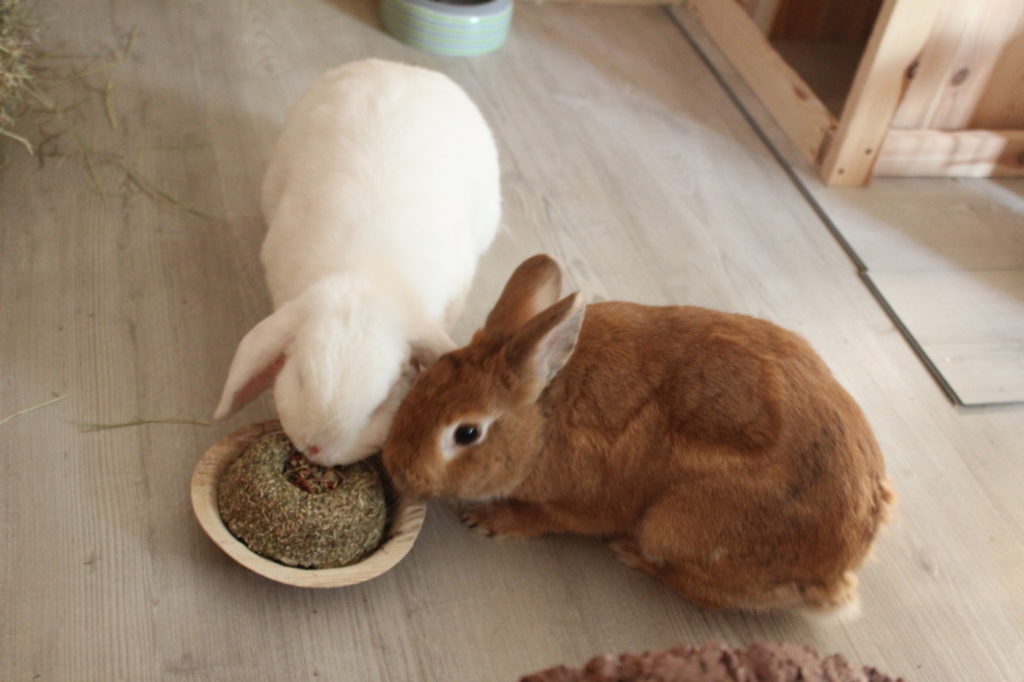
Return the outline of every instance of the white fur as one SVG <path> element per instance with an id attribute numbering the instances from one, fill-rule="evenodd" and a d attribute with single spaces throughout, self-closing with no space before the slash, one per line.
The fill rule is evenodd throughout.
<path id="1" fill-rule="evenodd" d="M 456 84 L 442 74 L 417 67 L 373 59 L 345 64 L 324 74 L 290 111 L 264 180 L 262 202 L 268 229 L 261 256 L 275 310 L 240 342 L 215 417 L 228 416 L 274 380 L 274 360 L 284 359 L 273 386 L 276 407 L 286 433 L 313 461 L 326 465 L 351 463 L 372 453 L 382 445 L 395 410 L 414 377 L 408 361 L 428 362 L 454 347 L 445 331 L 459 313 L 480 256 L 493 240 L 500 218 L 499 168 L 494 138 L 476 106 Z"/>
<path id="2" fill-rule="evenodd" d="M 827 626 L 846 624 L 859 620 L 863 614 L 861 601 L 858 596 L 850 601 L 832 610 L 815 609 L 807 607 L 800 607 L 796 610 L 803 615 L 806 619 L 820 625 Z"/>

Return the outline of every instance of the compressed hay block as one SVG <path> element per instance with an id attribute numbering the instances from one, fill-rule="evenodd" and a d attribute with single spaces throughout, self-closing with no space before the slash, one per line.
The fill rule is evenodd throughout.
<path id="1" fill-rule="evenodd" d="M 380 546 L 387 522 L 387 505 L 382 477 L 377 468 L 364 461 L 350 466 L 326 469 L 307 463 L 283 432 L 258 437 L 227 469 L 218 484 L 217 501 L 221 517 L 230 532 L 256 553 L 286 565 L 307 568 L 336 568 L 354 563 Z"/>

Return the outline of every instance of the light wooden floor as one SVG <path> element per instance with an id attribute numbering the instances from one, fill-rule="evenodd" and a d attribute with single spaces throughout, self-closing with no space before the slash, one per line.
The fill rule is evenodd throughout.
<path id="1" fill-rule="evenodd" d="M 737 645 L 764 638 L 802 641 L 916 680 L 1020 680 L 1024 662 L 1024 419 L 1019 409 L 952 407 L 858 276 L 855 267 L 663 9 L 518 5 L 512 40 L 501 53 L 476 60 L 441 59 L 407 49 L 377 31 L 371 2 L 43 0 L 52 50 L 93 53 L 134 40 L 124 61 L 83 81 L 110 96 L 113 130 L 100 95 L 69 84 L 89 100 L 66 118 L 93 153 L 95 184 L 83 157 L 48 158 L 42 168 L 4 141 L 8 162 L 0 181 L 0 416 L 61 393 L 66 399 L 0 424 L 0 444 L 8 467 L 0 481 L 0 680 L 83 680 L 505 680 L 559 662 L 579 663 L 597 653 L 650 649 L 722 639 Z M 881 537 L 874 560 L 862 570 L 864 617 L 847 625 L 820 624 L 794 616 L 699 612 L 646 577 L 623 568 L 597 543 L 566 537 L 494 544 L 462 529 L 444 507 L 434 505 L 413 553 L 389 574 L 358 587 L 323 592 L 286 588 L 241 570 L 204 536 L 190 513 L 187 484 L 198 455 L 233 427 L 272 416 L 267 399 L 214 427 L 163 424 L 82 434 L 71 422 L 205 416 L 212 410 L 238 338 L 270 309 L 256 257 L 262 233 L 256 194 L 270 145 L 288 106 L 319 71 L 367 54 L 404 59 L 444 70 L 465 86 L 488 116 L 501 144 L 507 228 L 485 259 L 459 333 L 463 340 L 481 319 L 514 264 L 538 250 L 554 251 L 568 265 L 571 283 L 599 298 L 704 305 L 767 317 L 806 335 L 869 414 L 901 499 L 896 522 Z M 217 219 L 190 214 L 163 197 L 171 197 Z M 81 149 L 69 133 L 53 149 Z"/>
<path id="2" fill-rule="evenodd" d="M 1016 403 L 1024 421 L 1024 180 L 878 178 L 867 188 L 828 188 L 806 174 L 801 174 L 805 185 L 861 262 L 867 282 L 875 288 L 903 325 L 920 354 L 953 399 L 965 405 Z"/>

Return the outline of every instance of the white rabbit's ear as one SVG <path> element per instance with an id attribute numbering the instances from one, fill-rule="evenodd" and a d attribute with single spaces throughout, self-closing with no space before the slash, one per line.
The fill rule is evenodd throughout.
<path id="1" fill-rule="evenodd" d="M 568 362 L 574 352 L 582 325 L 586 308 L 583 294 L 574 293 L 557 302 L 530 320 L 509 344 L 506 357 L 512 370 L 518 375 L 530 399 L 536 399 Z"/>
<path id="2" fill-rule="evenodd" d="M 416 372 L 434 363 L 441 356 L 455 349 L 456 345 L 447 333 L 437 324 L 428 323 L 421 328 L 417 336 L 410 342 L 410 361 Z"/>
<path id="3" fill-rule="evenodd" d="M 486 320 L 484 331 L 501 336 L 511 336 L 521 329 L 526 323 L 558 300 L 561 290 L 562 270 L 558 262 L 547 254 L 538 254 L 521 263 L 510 277 L 493 309 Z"/>
<path id="4" fill-rule="evenodd" d="M 294 338 L 300 318 L 300 311 L 295 301 L 290 301 L 257 324 L 240 342 L 230 368 L 220 401 L 213 419 L 221 419 L 231 415 L 249 403 L 271 386 L 286 361 L 285 348 Z"/>

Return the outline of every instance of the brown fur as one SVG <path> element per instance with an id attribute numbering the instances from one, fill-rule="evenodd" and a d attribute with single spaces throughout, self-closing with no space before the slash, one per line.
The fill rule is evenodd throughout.
<path id="1" fill-rule="evenodd" d="M 861 410 L 802 338 L 763 320 L 693 307 L 652 307 L 610 301 L 583 307 L 577 295 L 553 303 L 560 285 L 560 269 L 551 258 L 536 255 L 516 270 L 486 323 L 468 346 L 444 356 L 420 376 L 396 414 L 383 459 L 398 485 L 410 494 L 485 502 L 468 512 L 466 521 L 490 534 L 531 536 L 567 532 L 607 538 L 621 561 L 652 574 L 698 604 L 752 608 L 807 606 L 826 609 L 841 606 L 856 598 L 855 570 L 865 557 L 891 501 L 881 453 Z M 452 424 L 480 422 L 495 418 L 482 442 L 462 448 L 446 463 L 438 446 Z"/>

